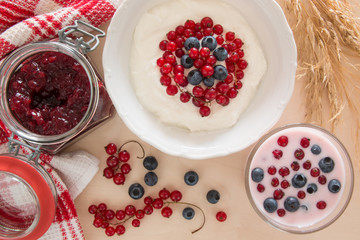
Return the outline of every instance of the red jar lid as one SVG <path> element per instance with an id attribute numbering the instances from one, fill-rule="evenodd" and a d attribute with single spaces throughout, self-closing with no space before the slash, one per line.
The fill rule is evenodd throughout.
<path id="1" fill-rule="evenodd" d="M 54 193 L 54 188 L 53 181 L 49 182 L 50 177 L 46 172 L 39 164 L 32 161 L 28 161 L 9 155 L 0 155 L 0 239 L 38 239 L 47 231 L 54 219 L 56 207 L 56 193 Z"/>

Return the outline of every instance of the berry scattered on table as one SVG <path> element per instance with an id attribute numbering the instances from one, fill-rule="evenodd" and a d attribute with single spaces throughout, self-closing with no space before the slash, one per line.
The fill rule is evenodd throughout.
<path id="1" fill-rule="evenodd" d="M 211 190 L 207 193 L 206 197 L 209 203 L 216 204 L 220 199 L 220 193 L 216 190 Z"/>
<path id="2" fill-rule="evenodd" d="M 130 185 L 128 192 L 130 197 L 136 200 L 142 198 L 145 192 L 145 191 L 142 185 L 138 183 L 133 183 L 135 184 Z"/>
<path id="3" fill-rule="evenodd" d="M 144 168 L 150 171 L 151 171 L 155 170 L 158 166 L 158 162 L 156 158 L 153 156 L 148 156 L 144 158 L 143 163 Z"/>
<path id="4" fill-rule="evenodd" d="M 189 171 L 187 172 L 186 172 L 184 176 L 184 180 L 187 185 L 192 186 L 196 185 L 199 180 L 199 178 L 198 174 L 194 171 Z"/>
<path id="5" fill-rule="evenodd" d="M 147 172 L 144 177 L 144 181 L 146 185 L 151 186 L 152 186 L 156 185 L 158 181 L 158 177 L 155 172 Z"/>

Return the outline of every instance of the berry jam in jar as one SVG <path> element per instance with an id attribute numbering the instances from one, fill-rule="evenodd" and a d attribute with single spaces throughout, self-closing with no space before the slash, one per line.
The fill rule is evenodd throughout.
<path id="1" fill-rule="evenodd" d="M 59 34 L 60 38 L 52 41 L 34 43 L 26 45 L 12 52 L 4 61 L 0 70 L 1 95 L 0 104 L 2 120 L 7 127 L 31 146 L 41 146 L 41 150 L 52 154 L 56 153 L 88 131 L 111 117 L 114 111 L 113 105 L 106 91 L 103 80 L 93 67 L 87 54 L 97 46 L 91 48 L 89 44 L 98 40 L 98 36 L 104 36 L 104 32 L 89 25 L 85 26 L 103 33 L 95 36 L 79 28 L 78 23 L 83 23 L 79 21 L 73 26 L 69 26 L 72 34 L 74 30 L 93 38 L 88 42 L 83 42 L 83 38 L 68 37 L 67 33 L 62 30 Z"/>

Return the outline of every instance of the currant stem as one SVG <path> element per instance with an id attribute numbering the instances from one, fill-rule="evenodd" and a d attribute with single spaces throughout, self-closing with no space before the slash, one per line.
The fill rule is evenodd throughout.
<path id="1" fill-rule="evenodd" d="M 145 157 L 145 151 L 143 147 L 139 142 L 134 140 L 129 140 L 131 141 L 128 141 L 124 143 L 120 146 L 119 151 L 120 152 L 123 146 L 129 143 L 135 143 L 139 145 L 142 151 L 142 156 L 140 157 L 141 156 L 137 156 L 138 159 L 141 159 Z"/>
<path id="2" fill-rule="evenodd" d="M 202 223 L 200 227 L 191 232 L 193 234 L 197 232 L 202 229 L 204 225 L 206 220 L 204 211 L 201 208 L 194 204 L 186 202 L 164 202 L 164 203 L 169 205 L 172 204 L 179 204 L 191 206 L 195 208 L 196 208 L 201 211 L 203 218 L 203 219 Z"/>

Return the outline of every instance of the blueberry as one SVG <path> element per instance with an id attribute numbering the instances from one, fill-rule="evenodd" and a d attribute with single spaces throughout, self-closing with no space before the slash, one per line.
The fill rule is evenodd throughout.
<path id="1" fill-rule="evenodd" d="M 130 197 L 136 200 L 142 198 L 144 194 L 144 192 L 145 192 L 143 187 L 139 183 L 135 183 L 131 185 L 130 186 L 128 190 L 128 194 L 129 192 Z"/>
<path id="2" fill-rule="evenodd" d="M 307 187 L 307 192 L 310 194 L 317 192 L 317 188 L 318 189 L 316 184 L 314 183 L 310 183 Z"/>
<path id="3" fill-rule="evenodd" d="M 207 197 L 206 195 L 208 201 L 213 204 L 216 204 L 220 199 L 220 195 L 218 191 L 216 190 L 211 190 L 207 193 Z"/>
<path id="4" fill-rule="evenodd" d="M 228 58 L 228 53 L 226 49 L 222 47 L 220 47 L 216 49 L 213 52 L 213 54 L 218 61 L 222 61 L 226 60 L 227 56 Z"/>
<path id="5" fill-rule="evenodd" d="M 326 157 L 322 159 L 319 162 L 319 166 L 321 170 L 325 173 L 330 173 L 334 168 L 335 164 L 332 158 L 328 157 Z"/>
<path id="6" fill-rule="evenodd" d="M 158 163 L 156 158 L 153 156 L 147 156 L 143 161 L 143 165 L 145 168 L 146 169 L 150 171 L 154 170 L 158 167 Z"/>
<path id="7" fill-rule="evenodd" d="M 300 188 L 306 185 L 307 180 L 305 176 L 304 175 L 300 173 L 301 174 L 295 174 L 292 179 L 292 183 L 293 187 L 298 188 Z"/>
<path id="8" fill-rule="evenodd" d="M 190 37 L 186 39 L 184 43 L 184 46 L 186 50 L 190 50 L 191 48 L 195 48 L 199 49 L 200 48 L 200 44 L 199 40 L 195 37 Z"/>
<path id="9" fill-rule="evenodd" d="M 268 213 L 272 213 L 276 211 L 278 207 L 277 201 L 273 198 L 269 198 L 265 199 L 263 204 L 264 208 Z"/>
<path id="10" fill-rule="evenodd" d="M 193 85 L 195 86 L 200 84 L 202 81 L 203 77 L 200 71 L 196 69 L 191 70 L 188 74 L 188 82 Z"/>
<path id="11" fill-rule="evenodd" d="M 181 60 L 181 64 L 184 68 L 188 68 L 187 69 L 192 67 L 194 62 L 192 58 L 189 58 L 191 57 L 187 54 L 186 54 L 182 56 L 180 62 Z"/>
<path id="12" fill-rule="evenodd" d="M 184 180 L 187 185 L 192 186 L 196 185 L 199 179 L 198 174 L 194 171 L 188 171 L 184 176 Z"/>
<path id="13" fill-rule="evenodd" d="M 311 148 L 311 152 L 316 155 L 319 155 L 321 153 L 321 149 L 320 146 L 315 144 L 315 146 L 314 144 Z"/>
<path id="14" fill-rule="evenodd" d="M 251 173 L 251 177 L 254 182 L 260 182 L 262 181 L 264 177 L 264 173 L 263 169 L 259 168 L 254 168 L 256 169 L 253 169 Z"/>
<path id="15" fill-rule="evenodd" d="M 158 180 L 158 179 L 157 175 L 153 172 L 149 172 L 145 174 L 144 179 L 145 183 L 149 186 L 153 186 L 156 185 L 156 184 Z"/>
<path id="16" fill-rule="evenodd" d="M 335 193 L 339 192 L 341 188 L 341 183 L 336 179 L 331 179 L 333 180 L 329 181 L 328 188 L 330 192 Z"/>
<path id="17" fill-rule="evenodd" d="M 213 86 L 215 82 L 215 78 L 212 76 L 207 77 L 203 78 L 203 82 L 205 86 L 210 87 L 212 87 Z"/>
<path id="18" fill-rule="evenodd" d="M 184 218 L 188 220 L 190 220 L 195 216 L 195 212 L 193 208 L 189 207 L 187 207 L 183 210 L 183 214 L 182 212 Z"/>
<path id="19" fill-rule="evenodd" d="M 206 47 L 210 49 L 212 51 L 217 47 L 217 43 L 216 39 L 212 36 L 207 36 L 205 37 L 204 37 L 201 43 L 202 47 Z"/>
<path id="20" fill-rule="evenodd" d="M 215 67 L 214 65 L 214 73 L 213 75 L 215 79 L 220 80 L 222 81 L 226 79 L 228 75 L 228 71 L 227 70 L 224 66 L 220 65 L 216 65 Z"/>
<path id="21" fill-rule="evenodd" d="M 298 210 L 300 206 L 299 200 L 295 197 L 289 197 L 285 199 L 284 204 L 285 209 L 290 212 L 294 212 Z"/>

